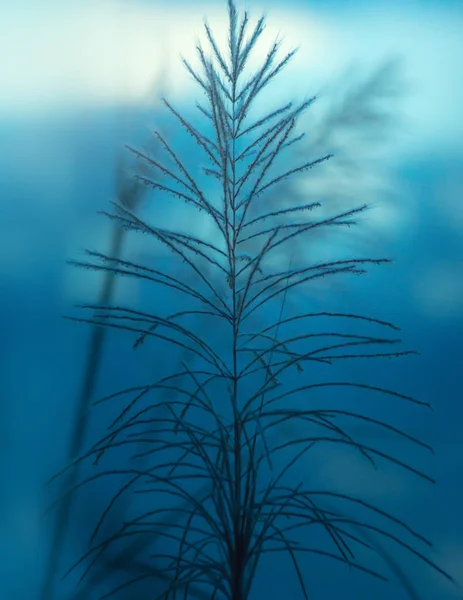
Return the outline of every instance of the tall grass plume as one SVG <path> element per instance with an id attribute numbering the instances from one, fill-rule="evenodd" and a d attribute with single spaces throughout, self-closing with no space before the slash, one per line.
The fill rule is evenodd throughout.
<path id="1" fill-rule="evenodd" d="M 450 581 L 451 577 L 427 556 L 428 541 L 399 518 L 358 497 L 324 489 L 302 476 L 301 460 L 310 461 L 310 452 L 335 444 L 357 453 L 374 468 L 385 460 L 428 482 L 433 479 L 409 463 L 350 435 L 351 423 L 364 423 L 385 430 L 416 447 L 431 450 L 425 443 L 387 422 L 347 406 L 347 401 L 332 405 L 316 395 L 323 391 L 367 393 L 375 400 L 398 400 L 424 408 L 426 403 L 387 387 L 347 378 L 335 379 L 332 374 L 338 361 L 372 361 L 414 354 L 399 347 L 398 326 L 378 318 L 349 312 L 307 311 L 287 313 L 287 301 L 318 279 L 364 274 L 369 266 L 390 263 L 387 258 L 358 256 L 310 262 L 310 256 L 294 255 L 297 242 L 322 229 L 354 226 L 369 206 L 363 204 L 317 219 L 318 202 L 291 204 L 286 197 L 280 208 L 267 208 L 266 197 L 282 182 L 323 168 L 331 154 L 303 159 L 286 168 L 284 159 L 304 136 L 297 129 L 299 119 L 317 99 L 310 96 L 298 103 L 288 102 L 259 117 L 252 114 L 256 101 L 292 59 L 296 49 L 279 58 L 280 41 L 274 41 L 257 71 L 248 73 L 247 62 L 266 26 L 262 16 L 252 28 L 247 13 L 240 17 L 232 0 L 228 0 L 229 35 L 223 49 L 206 21 L 204 29 L 209 51 L 197 44 L 198 69 L 184 58 L 183 64 L 206 98 L 196 105 L 205 126 L 201 130 L 165 98 L 166 111 L 197 145 L 197 153 L 184 157 L 158 130 L 154 134 L 164 159 L 129 145 L 130 152 L 151 169 L 149 174 L 135 176 L 139 182 L 177 203 L 186 203 L 194 219 L 182 219 L 185 208 L 176 209 L 178 228 L 161 227 L 120 201 L 102 213 L 125 230 L 143 234 L 169 251 L 169 259 L 148 264 L 88 250 L 88 259 L 71 264 L 141 281 L 173 298 L 160 312 L 120 305 L 88 305 L 82 308 L 92 314 L 72 319 L 129 332 L 138 351 L 153 341 L 166 348 L 180 348 L 185 358 L 159 379 L 112 393 L 96 403 L 120 406 L 105 435 L 60 474 L 83 462 L 91 464 L 91 473 L 66 493 L 107 478 L 120 482 L 93 530 L 88 552 L 70 570 L 85 565 L 81 579 L 113 548 L 137 538 L 147 538 L 146 569 L 101 596 L 106 598 L 159 575 L 159 567 L 166 577 L 163 593 L 145 595 L 151 599 L 188 598 L 199 592 L 212 599 L 246 600 L 257 597 L 256 582 L 263 559 L 276 553 L 286 557 L 299 587 L 301 598 L 312 599 L 310 557 L 324 557 L 384 581 L 388 576 L 366 560 L 369 552 L 380 557 L 414 598 L 414 589 L 382 544 L 396 544 Z M 132 512 L 113 534 L 104 535 L 105 524 L 120 498 L 131 494 L 138 499 Z M 293 258 L 283 270 L 274 270 L 274 257 L 287 248 Z M 286 424 L 298 424 L 304 433 L 283 439 L 279 430 Z M 118 467 L 106 467 L 104 461 L 127 452 L 127 462 Z M 204 187 L 193 171 L 200 155 L 203 159 Z"/>

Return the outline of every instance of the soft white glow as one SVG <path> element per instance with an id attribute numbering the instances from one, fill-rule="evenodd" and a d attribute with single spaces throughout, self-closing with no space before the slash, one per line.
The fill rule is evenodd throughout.
<path id="1" fill-rule="evenodd" d="M 78 3 L 36 4 L 21 12 L 14 3 L 2 13 L 0 80 L 3 84 L 0 99 L 0 115 L 12 111 L 55 109 L 69 104 L 135 102 L 147 97 L 154 83 L 167 84 L 170 97 L 190 98 L 194 84 L 181 65 L 179 52 L 195 61 L 194 44 L 198 35 L 203 39 L 202 20 L 206 13 L 219 38 L 226 32 L 226 3 L 191 2 L 183 4 L 154 2 L 141 4 L 110 0 L 95 2 L 84 0 Z M 291 69 L 282 77 L 273 94 L 315 91 L 321 81 L 329 81 L 332 74 L 354 58 L 372 66 L 392 54 L 404 57 L 411 88 L 405 111 L 410 121 L 410 143 L 415 150 L 427 144 L 457 144 L 463 133 L 463 122 L 460 117 L 463 98 L 463 79 L 454 77 L 460 67 L 462 16 L 436 6 L 426 12 L 418 6 L 356 5 L 349 10 L 329 9 L 320 12 L 287 4 L 282 8 L 270 8 L 265 36 L 267 42 L 280 32 L 286 40 L 286 47 L 301 44 L 301 50 Z M 260 16 L 264 2 L 246 3 L 254 19 Z M 256 54 L 256 60 L 260 60 L 267 47 L 265 42 Z"/>

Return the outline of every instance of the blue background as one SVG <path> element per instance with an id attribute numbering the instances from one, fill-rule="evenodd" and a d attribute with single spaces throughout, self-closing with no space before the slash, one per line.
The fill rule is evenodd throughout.
<path id="1" fill-rule="evenodd" d="M 459 74 L 462 46 L 457 34 L 463 25 L 462 2 L 270 2 L 245 4 L 255 18 L 268 7 L 268 25 L 277 24 L 290 46 L 301 44 L 301 56 L 269 93 L 269 106 L 308 94 L 321 94 L 316 107 L 304 123 L 315 152 L 325 146 L 336 155 L 327 169 L 308 175 L 299 191 L 324 198 L 336 208 L 374 202 L 362 225 L 342 235 L 318 239 L 316 253 L 326 247 L 355 254 L 393 257 L 394 265 L 375 269 L 367 277 L 310 288 L 299 302 L 324 311 L 334 307 L 394 322 L 402 328 L 406 347 L 418 350 L 421 356 L 368 366 L 368 376 L 434 405 L 434 413 L 388 404 L 381 414 L 434 445 L 436 455 L 405 456 L 426 468 L 438 483 L 433 487 L 388 466 L 374 475 L 338 450 L 302 464 L 300 474 L 364 497 L 400 514 L 435 543 L 433 558 L 463 586 L 463 523 L 461 515 L 463 460 L 461 433 L 463 298 L 462 118 L 463 83 Z M 154 122 L 165 129 L 180 148 L 183 140 L 154 99 L 160 89 L 184 111 L 199 97 L 187 78 L 177 80 L 175 41 L 189 35 L 185 53 L 200 33 L 201 17 L 213 7 L 212 24 L 227 16 L 224 2 L 185 3 L 174 0 L 169 3 L 144 2 L 66 3 L 17 4 L 1 7 L 5 63 L 0 74 L 6 93 L 0 104 L 0 468 L 0 596 L 5 599 L 37 598 L 49 548 L 51 519 L 42 513 L 56 490 L 44 489 L 44 483 L 65 461 L 90 333 L 88 327 L 61 319 L 76 303 L 96 300 L 100 283 L 98 275 L 66 266 L 67 258 L 81 258 L 86 247 L 107 251 L 112 226 L 94 212 L 106 208 L 117 192 L 116 172 L 124 143 L 144 145 Z M 406 597 L 405 593 L 319 559 L 308 564 L 307 576 L 314 598 L 375 598 Z M 131 353 L 129 338 L 111 333 L 108 337 L 96 395 L 118 390 L 152 368 L 154 356 Z M 89 492 L 76 505 L 62 567 L 78 557 L 98 503 Z M 424 598 L 431 600 L 461 597 L 455 589 L 417 562 L 396 554 L 409 570 Z M 266 576 L 258 580 L 259 597 L 297 597 L 289 564 L 268 561 L 265 566 L 277 577 L 271 588 Z M 121 298 L 137 300 L 144 291 L 125 281 L 117 287 Z M 391 439 L 373 439 L 392 452 L 410 452 Z M 181 204 L 164 216 L 182 224 Z M 95 416 L 88 439 L 100 431 L 101 419 Z M 380 84 L 371 84 L 378 72 L 383 73 Z M 339 371 L 349 373 L 349 365 L 342 364 Z"/>

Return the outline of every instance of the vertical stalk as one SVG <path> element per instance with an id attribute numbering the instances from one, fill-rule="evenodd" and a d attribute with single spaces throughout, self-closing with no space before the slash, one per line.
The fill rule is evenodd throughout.
<path id="1" fill-rule="evenodd" d="M 80 394 L 77 404 L 70 441 L 66 460 L 70 463 L 81 454 L 89 423 L 90 407 L 100 370 L 106 333 L 106 329 L 99 326 L 94 326 L 91 333 Z M 53 525 L 52 541 L 42 588 L 40 596 L 41 600 L 52 600 L 55 596 L 55 584 L 64 542 L 68 529 L 74 495 L 68 494 L 63 499 L 58 508 L 56 519 Z M 119 196 L 121 201 L 132 208 L 136 208 L 142 193 L 140 186 L 134 185 L 129 186 L 121 178 Z M 115 289 L 116 281 L 114 273 L 109 271 L 104 276 L 103 283 L 98 298 L 98 304 L 105 306 L 111 304 Z M 120 227 L 116 225 L 112 228 L 109 255 L 117 258 L 121 255 L 125 235 L 125 231 Z M 78 465 L 71 470 L 63 486 L 63 490 L 67 491 L 75 486 L 79 472 Z"/>
<path id="2" fill-rule="evenodd" d="M 239 385 L 237 350 L 239 330 L 239 301 L 237 297 L 236 266 L 236 185 L 236 132 L 235 128 L 236 120 L 236 91 L 237 77 L 234 63 L 232 69 L 232 150 L 231 154 L 232 192 L 230 196 L 231 228 L 232 241 L 231 246 L 231 273 L 232 295 L 233 331 L 233 385 L 232 396 L 234 427 L 234 500 L 233 504 L 234 508 L 233 522 L 234 538 L 232 564 L 232 600 L 243 600 L 244 568 L 244 559 L 246 550 L 243 546 L 242 525 L 243 513 L 241 504 L 242 492 L 241 486 L 242 464 L 242 449 L 241 438 L 242 434 L 238 399 Z"/>
<path id="3" fill-rule="evenodd" d="M 67 457 L 69 464 L 81 453 L 85 437 L 88 429 L 90 405 L 99 373 L 106 330 L 102 327 L 94 326 L 91 334 L 81 391 L 77 406 Z M 74 495 L 68 494 L 59 505 L 58 512 L 54 525 L 52 541 L 40 600 L 52 600 L 55 596 L 54 592 L 57 573 L 59 566 L 59 561 L 67 531 Z M 104 306 L 109 304 L 114 292 L 115 278 L 113 273 L 108 272 L 105 276 L 99 297 L 99 303 Z M 124 233 L 120 227 L 114 227 L 111 241 L 110 256 L 120 256 Z M 75 487 L 79 470 L 76 465 L 71 471 L 62 489 L 66 491 Z"/>

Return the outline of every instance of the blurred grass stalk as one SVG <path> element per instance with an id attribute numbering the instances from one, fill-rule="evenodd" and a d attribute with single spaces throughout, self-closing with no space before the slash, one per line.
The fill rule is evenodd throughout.
<path id="1" fill-rule="evenodd" d="M 67 461 L 71 462 L 81 453 L 89 424 L 90 407 L 101 366 L 106 330 L 102 327 L 94 326 L 91 332 L 81 390 L 77 403 L 77 407 L 68 450 Z M 72 507 L 73 495 L 67 495 L 59 505 L 55 520 L 51 545 L 41 597 L 42 600 L 53 600 L 56 577 L 59 567 L 59 561 L 68 528 L 70 515 Z M 123 168 L 121 162 L 117 169 L 117 175 L 118 199 L 132 210 L 136 210 L 144 190 L 136 182 L 129 182 L 123 173 Z M 98 300 L 99 305 L 110 305 L 114 295 L 116 283 L 114 273 L 108 271 L 104 276 Z M 118 258 L 121 254 L 126 231 L 114 224 L 111 235 L 109 254 Z M 75 467 L 70 473 L 63 485 L 63 491 L 70 489 L 76 484 L 79 469 Z"/>
<path id="2" fill-rule="evenodd" d="M 105 328 L 96 326 L 91 331 L 80 393 L 77 402 L 76 409 L 67 456 L 67 461 L 72 462 L 82 451 L 89 424 L 90 407 L 101 368 L 106 333 Z M 53 527 L 52 539 L 42 590 L 40 596 L 41 600 L 53 600 L 55 596 L 55 586 L 61 554 L 68 528 L 72 505 L 73 495 L 66 495 L 58 508 Z M 115 174 L 116 192 L 118 200 L 130 209 L 136 211 L 146 190 L 127 173 L 124 161 L 119 155 L 116 164 Z M 115 274 L 109 271 L 104 274 L 98 300 L 99 305 L 109 305 L 113 301 L 116 285 Z M 109 245 L 109 254 L 117 258 L 121 257 L 126 231 L 115 224 L 112 229 Z M 152 88 L 148 93 L 149 97 L 153 96 L 154 91 L 164 90 L 168 84 L 167 72 L 161 72 L 154 82 Z M 79 469 L 75 468 L 70 473 L 62 487 L 63 493 L 72 488 L 76 483 Z M 166 58 L 163 71 L 168 71 L 168 62 Z M 125 118 L 126 113 L 123 107 L 122 122 Z M 123 130 L 127 130 L 127 123 L 123 123 Z"/>

